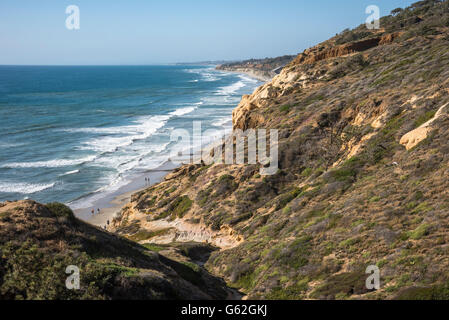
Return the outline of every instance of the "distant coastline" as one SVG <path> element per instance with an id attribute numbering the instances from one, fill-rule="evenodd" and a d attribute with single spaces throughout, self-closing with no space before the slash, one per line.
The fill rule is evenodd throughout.
<path id="1" fill-rule="evenodd" d="M 273 58 L 256 59 L 244 60 L 246 61 L 230 62 L 224 63 L 217 66 L 215 69 L 230 72 L 243 73 L 264 82 L 269 82 L 274 77 L 288 64 L 293 61 L 296 55 L 284 55 L 284 56 Z"/>
<path id="2" fill-rule="evenodd" d="M 124 206 L 128 204 L 131 200 L 132 195 L 137 193 L 163 181 L 166 176 L 182 165 L 173 163 L 168 160 L 156 168 L 147 170 L 137 176 L 129 183 L 114 192 L 108 193 L 104 196 L 94 201 L 84 208 L 77 208 L 73 209 L 76 216 L 81 219 L 94 225 L 101 227 L 107 227 L 107 221 L 111 222 Z M 256 72 L 250 70 L 242 71 L 232 71 L 216 69 L 221 72 L 230 72 L 247 76 L 255 80 L 265 82 L 271 79 L 260 75 Z M 211 149 L 213 145 L 217 143 L 217 140 L 196 151 L 198 152 Z M 149 178 L 150 183 L 146 183 L 145 178 Z M 232 117 L 226 122 L 232 122 Z M 100 208 L 100 214 L 96 211 Z M 91 213 L 94 209 L 94 214 Z"/>
<path id="3" fill-rule="evenodd" d="M 260 81 L 265 82 L 271 81 L 271 80 L 275 75 L 264 71 L 260 71 L 248 68 L 237 69 L 225 68 L 224 67 L 220 68 L 221 67 L 217 65 L 216 70 L 230 72 L 238 74 L 244 74 L 250 77 Z"/>

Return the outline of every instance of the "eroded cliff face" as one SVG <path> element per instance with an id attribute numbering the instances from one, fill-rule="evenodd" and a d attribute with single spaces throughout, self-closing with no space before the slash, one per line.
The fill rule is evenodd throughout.
<path id="1" fill-rule="evenodd" d="M 367 50 L 380 45 L 384 45 L 392 43 L 394 40 L 401 36 L 402 32 L 397 32 L 393 33 L 390 33 L 379 36 L 374 35 L 369 38 L 365 40 L 357 41 L 340 45 L 335 45 L 326 48 L 326 46 L 320 45 L 306 50 L 295 59 L 291 64 L 292 65 L 309 64 L 324 60 L 343 56 L 354 53 L 366 51 Z"/>
<path id="2" fill-rule="evenodd" d="M 430 1 L 383 20 L 384 30 L 366 33 L 362 27 L 343 33 L 301 54 L 278 75 L 242 100 L 233 113 L 234 129 L 279 129 L 279 170 L 272 176 L 260 176 L 260 165 L 186 165 L 177 170 L 162 183 L 135 195 L 114 224 L 115 232 L 144 243 L 165 243 L 171 241 L 206 241 L 220 248 L 208 257 L 205 267 L 212 273 L 222 277 L 252 298 L 292 299 L 379 298 L 447 298 L 449 255 L 448 153 L 449 121 L 447 106 L 449 99 L 449 44 L 448 27 L 439 21 L 449 16 L 449 2 L 437 3 Z M 380 267 L 382 287 L 376 291 L 365 289 L 366 269 L 370 264 Z"/>
<path id="3" fill-rule="evenodd" d="M 330 43 L 325 43 L 306 50 L 283 69 L 279 75 L 275 75 L 272 81 L 258 88 L 253 94 L 244 96 L 238 106 L 233 112 L 233 119 L 234 129 L 240 129 L 245 130 L 249 128 L 253 128 L 264 123 L 264 118 L 262 114 L 257 113 L 257 109 L 262 108 L 271 102 L 271 100 L 281 96 L 288 96 L 290 93 L 298 88 L 306 89 L 312 86 L 321 80 L 325 80 L 329 78 L 329 71 L 335 61 L 331 59 L 350 55 L 368 50 L 375 47 L 391 44 L 396 39 L 401 36 L 401 32 L 387 34 L 356 42 L 328 47 Z M 310 65 L 325 60 L 330 63 L 324 63 L 320 69 L 303 67 L 305 65 Z"/>
<path id="4" fill-rule="evenodd" d="M 123 208 L 121 215 L 112 222 L 112 230 L 125 235 L 130 234 L 133 240 L 138 240 L 142 243 L 148 243 L 169 244 L 175 242 L 197 242 L 210 244 L 221 249 L 229 249 L 237 246 L 244 241 L 243 236 L 238 234 L 229 224 L 223 224 L 218 226 L 208 225 L 199 220 L 195 212 L 200 210 L 203 205 L 203 201 L 207 201 L 207 196 L 203 199 L 201 189 L 193 188 L 188 188 L 193 179 L 191 174 L 197 174 L 208 170 L 211 166 L 199 165 L 178 168 L 166 177 L 165 181 L 143 192 L 134 195 L 131 202 Z M 229 173 L 227 166 L 216 166 L 214 170 L 214 176 L 220 172 Z M 204 176 L 197 182 L 207 184 L 208 177 Z M 166 199 L 156 206 L 150 206 L 160 199 Z M 190 199 L 202 199 L 196 202 Z"/>

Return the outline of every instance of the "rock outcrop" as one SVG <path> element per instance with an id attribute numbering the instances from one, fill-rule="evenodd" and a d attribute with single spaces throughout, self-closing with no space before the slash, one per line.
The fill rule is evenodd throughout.
<path id="1" fill-rule="evenodd" d="M 400 139 L 400 143 L 405 146 L 408 151 L 413 148 L 428 137 L 428 135 L 433 129 L 431 125 L 438 119 L 442 116 L 445 109 L 448 104 L 445 105 L 438 109 L 434 117 L 423 124 L 417 128 L 407 133 Z"/>
<path id="2" fill-rule="evenodd" d="M 319 46 L 306 50 L 295 59 L 293 60 L 292 64 L 296 65 L 301 64 L 311 64 L 319 61 L 343 56 L 354 53 L 365 51 L 372 48 L 380 45 L 384 45 L 392 43 L 396 39 L 401 36 L 402 32 L 396 32 L 394 33 L 386 34 L 379 37 L 375 37 L 364 40 L 354 42 L 332 47 L 328 48 L 322 47 L 324 46 Z"/>

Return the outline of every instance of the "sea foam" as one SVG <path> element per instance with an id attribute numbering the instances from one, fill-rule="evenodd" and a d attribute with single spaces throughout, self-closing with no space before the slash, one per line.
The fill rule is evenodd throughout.
<path id="1" fill-rule="evenodd" d="M 95 156 L 88 156 L 88 157 L 77 159 L 59 159 L 44 161 L 29 162 L 25 162 L 7 163 L 2 165 L 1 168 L 37 168 L 41 167 L 54 168 L 60 167 L 77 165 L 92 161 L 95 159 Z"/>
<path id="2" fill-rule="evenodd" d="M 4 182 L 0 182 L 0 192 L 7 193 L 33 194 L 50 188 L 54 187 L 56 183 L 42 184 L 17 183 Z"/>

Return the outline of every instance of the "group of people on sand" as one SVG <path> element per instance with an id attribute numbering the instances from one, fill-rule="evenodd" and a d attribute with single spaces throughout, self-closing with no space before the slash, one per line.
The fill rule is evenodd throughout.
<path id="1" fill-rule="evenodd" d="M 91 210 L 92 216 L 95 215 L 95 209 L 93 209 Z M 101 213 L 99 207 L 97 210 L 97 214 L 100 214 Z"/>
<path id="2" fill-rule="evenodd" d="M 145 184 L 148 185 L 150 184 L 150 179 L 149 177 L 145 177 Z M 106 225 L 105 225 L 102 227 L 106 230 L 109 225 L 110 225 L 110 221 L 108 219 Z M 96 215 L 95 214 L 95 209 L 92 209 L 91 212 L 92 216 Z M 97 208 L 97 214 L 101 214 L 101 212 L 99 208 Z"/>
<path id="3" fill-rule="evenodd" d="M 102 227 L 106 230 L 109 225 L 110 225 L 110 222 L 111 221 L 107 220 L 106 225 L 105 225 Z M 95 214 L 95 209 L 93 209 L 91 211 L 93 217 Z M 99 208 L 97 210 L 97 214 L 101 214 L 101 212 Z"/>

